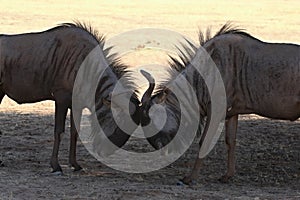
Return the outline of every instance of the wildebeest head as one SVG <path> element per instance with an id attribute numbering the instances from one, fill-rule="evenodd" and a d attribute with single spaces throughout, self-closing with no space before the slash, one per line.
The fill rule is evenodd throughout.
<path id="1" fill-rule="evenodd" d="M 201 129 L 200 129 L 203 124 L 202 118 L 199 119 L 199 113 L 198 111 L 199 107 L 196 95 L 192 92 L 194 96 L 191 99 L 191 88 L 185 87 L 191 84 L 192 80 L 187 80 L 183 70 L 188 66 L 191 59 L 194 55 L 196 47 L 190 44 L 186 46 L 183 46 L 184 51 L 180 51 L 179 58 L 170 57 L 171 61 L 170 62 L 169 78 L 162 83 L 158 85 L 157 90 L 153 93 L 155 85 L 155 80 L 150 74 L 144 71 L 141 71 L 142 75 L 149 81 L 149 87 L 144 94 L 141 103 L 140 111 L 141 115 L 141 124 L 148 141 L 155 149 L 160 149 L 167 145 L 168 145 L 167 151 L 171 150 L 172 151 L 181 152 L 183 145 L 186 147 L 194 139 L 193 134 L 198 131 L 200 134 Z M 200 120 L 195 128 L 195 119 Z M 185 133 L 183 134 L 177 134 L 179 133 Z"/>
<path id="2" fill-rule="evenodd" d="M 132 80 L 132 77 L 127 65 L 123 64 L 117 54 L 110 53 L 111 47 L 104 49 L 104 38 L 88 27 L 83 27 L 86 29 L 96 38 L 99 43 L 99 45 L 92 50 L 85 59 L 81 66 L 76 79 L 76 87 L 75 89 L 79 95 L 74 97 L 79 103 L 78 104 L 89 109 L 91 112 L 91 129 L 90 138 L 85 138 L 92 142 L 92 151 L 96 152 L 100 155 L 108 155 L 112 153 L 117 149 L 123 146 L 137 127 L 140 122 L 139 113 L 139 107 L 140 101 L 138 100 L 136 87 Z"/>
<path id="3" fill-rule="evenodd" d="M 140 111 L 141 117 L 141 124 L 145 133 L 145 135 L 150 144 L 156 149 L 160 149 L 169 143 L 175 136 L 178 130 L 180 122 L 180 106 L 178 100 L 172 91 L 166 87 L 163 88 L 158 92 L 152 96 L 153 91 L 155 86 L 155 81 L 153 77 L 148 73 L 144 71 L 140 71 L 146 78 L 149 82 L 149 87 L 144 94 L 142 98 Z M 155 135 L 149 135 L 149 133 L 153 134 Z"/>
<path id="4" fill-rule="evenodd" d="M 126 74 L 127 72 L 124 67 L 119 62 L 118 66 L 114 65 L 107 68 L 105 73 L 108 73 L 112 70 L 117 76 L 117 83 L 113 81 L 112 89 L 108 90 L 104 93 L 100 88 L 103 88 L 103 85 L 99 84 L 96 92 L 95 99 L 95 113 L 98 120 L 94 120 L 94 123 L 98 123 L 93 125 L 94 131 L 97 135 L 101 131 L 106 135 L 110 142 L 116 146 L 112 146 L 107 140 L 102 137 L 96 142 L 97 146 L 98 152 L 105 155 L 111 153 L 118 148 L 122 147 L 125 144 L 140 122 L 139 111 L 139 107 L 140 101 L 139 101 L 133 84 L 129 80 Z M 99 124 L 102 130 L 100 130 L 96 127 L 100 127 L 96 124 Z"/>

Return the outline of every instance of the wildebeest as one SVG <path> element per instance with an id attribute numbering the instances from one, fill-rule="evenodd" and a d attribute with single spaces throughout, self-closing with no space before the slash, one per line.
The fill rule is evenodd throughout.
<path id="1" fill-rule="evenodd" d="M 238 114 L 257 114 L 269 118 L 295 121 L 300 117 L 300 46 L 295 44 L 275 43 L 267 43 L 255 38 L 241 29 L 235 28 L 228 22 L 216 33 L 214 37 L 210 37 L 210 31 L 208 31 L 205 38 L 204 33 L 200 32 L 199 36 L 200 44 L 208 53 L 216 65 L 223 79 L 226 95 L 227 103 L 225 121 L 225 139 L 228 153 L 227 172 L 220 180 L 226 182 L 234 175 L 235 169 L 235 158 L 234 154 L 235 148 L 238 119 Z M 141 113 L 142 113 L 141 124 L 145 126 L 150 120 L 148 113 L 151 106 L 155 104 L 159 104 L 165 107 L 168 118 L 164 126 L 157 135 L 153 136 L 148 139 L 152 146 L 158 149 L 169 143 L 176 133 L 178 129 L 180 118 L 180 109 L 175 96 L 168 88 L 168 84 L 172 84 L 173 81 L 179 73 L 185 77 L 191 84 L 197 95 L 201 118 L 206 117 L 206 121 L 204 129 L 199 142 L 200 149 L 203 144 L 211 115 L 211 99 L 206 85 L 204 80 L 190 62 L 199 50 L 195 45 L 191 50 L 185 52 L 185 55 L 178 59 L 173 59 L 170 77 L 166 82 L 159 86 L 158 90 L 152 97 L 150 96 L 153 91 L 154 83 L 150 83 L 150 86 L 144 95 Z M 203 159 L 197 158 L 191 174 L 183 179 L 184 184 L 188 184 L 197 177 Z M 146 75 L 145 77 L 152 82 L 152 77 Z"/>
<path id="2" fill-rule="evenodd" d="M 76 116 L 73 115 L 75 112 L 72 108 L 72 94 L 75 79 L 81 65 L 86 58 L 93 49 L 99 46 L 99 67 L 105 69 L 97 86 L 96 94 L 90 94 L 91 97 L 85 96 L 81 96 L 84 98 L 93 98 L 95 105 L 95 111 L 98 120 L 108 138 L 116 145 L 120 147 L 129 139 L 129 135 L 118 128 L 113 118 L 110 107 L 111 99 L 111 94 L 117 82 L 122 77 L 125 90 L 130 96 L 130 106 L 132 119 L 138 124 L 139 120 L 138 109 L 139 103 L 134 85 L 131 81 L 127 70 L 127 66 L 121 63 L 119 58 L 115 55 L 109 55 L 109 49 L 104 49 L 105 38 L 90 26 L 79 22 L 74 23 L 65 23 L 45 31 L 41 32 L 12 35 L 0 35 L 0 101 L 6 95 L 18 103 L 32 103 L 47 100 L 51 100 L 55 101 L 55 116 L 54 145 L 50 163 L 54 173 L 60 174 L 62 171 L 58 161 L 58 153 L 61 133 L 65 132 L 65 122 L 68 109 L 71 109 L 71 130 L 69 160 L 70 165 L 76 170 L 82 169 L 76 160 L 76 146 L 78 134 L 74 122 L 74 117 L 78 120 L 81 116 L 81 111 L 76 111 Z M 81 109 L 86 108 L 93 109 L 90 105 L 82 105 Z M 89 88 L 82 88 L 82 90 Z"/>

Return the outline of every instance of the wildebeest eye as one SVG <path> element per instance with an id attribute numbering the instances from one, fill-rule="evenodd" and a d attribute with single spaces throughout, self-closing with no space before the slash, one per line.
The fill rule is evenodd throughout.
<path id="1" fill-rule="evenodd" d="M 111 100 L 109 100 L 105 98 L 103 98 L 102 101 L 103 104 L 107 106 L 111 106 Z"/>

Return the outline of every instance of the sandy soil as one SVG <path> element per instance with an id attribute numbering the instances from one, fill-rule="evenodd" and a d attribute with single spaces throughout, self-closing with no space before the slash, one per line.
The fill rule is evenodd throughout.
<path id="1" fill-rule="evenodd" d="M 179 160 L 167 167 L 155 172 L 144 174 L 130 174 L 113 170 L 100 163 L 88 153 L 82 144 L 78 142 L 78 159 L 85 170 L 79 173 L 74 173 L 67 165 L 69 139 L 68 128 L 61 145 L 60 159 L 65 175 L 57 177 L 50 175 L 49 159 L 52 152 L 54 120 L 53 115 L 54 107 L 52 102 L 47 101 L 35 104 L 18 105 L 5 97 L 0 106 L 0 158 L 3 162 L 0 168 L 0 199 L 162 199 L 293 199 L 300 198 L 300 121 L 293 122 L 270 120 L 253 115 L 241 116 L 238 130 L 237 149 L 237 174 L 229 184 L 220 184 L 217 180 L 225 171 L 225 147 L 223 136 L 207 158 L 202 172 L 196 184 L 192 186 L 177 186 L 175 182 L 191 170 L 196 150 L 196 145 L 192 146 Z M 199 27 L 204 28 L 211 26 L 214 31 L 227 21 L 232 21 L 253 35 L 265 41 L 280 42 L 291 42 L 300 44 L 300 16 L 299 12 L 300 4 L 298 0 L 278 1 L 271 1 L 265 0 L 242 3 L 242 1 L 219 1 L 215 2 L 194 0 L 186 1 L 182 0 L 148 1 L 127 0 L 119 1 L 62 1 L 42 0 L 38 2 L 32 0 L 26 1 L 8 1 L 0 0 L 0 33 L 19 33 L 44 30 L 59 23 L 71 21 L 75 19 L 91 23 L 95 28 L 106 35 L 108 39 L 128 30 L 148 27 L 169 29 L 180 33 L 196 41 Z M 159 80 L 163 79 L 166 60 L 165 52 L 141 48 L 123 58 L 136 72 L 136 80 L 143 90 L 145 82 L 137 73 L 138 68 L 145 68 L 153 73 Z M 149 145 L 136 140 L 131 140 L 125 148 L 136 149 L 142 148 L 152 150 Z M 137 47 L 142 47 L 146 45 L 142 39 Z M 154 63 L 161 65 L 153 67 L 149 65 Z"/>

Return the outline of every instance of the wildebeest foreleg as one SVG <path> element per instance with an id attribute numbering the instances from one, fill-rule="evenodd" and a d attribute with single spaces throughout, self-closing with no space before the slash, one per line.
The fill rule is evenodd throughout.
<path id="1" fill-rule="evenodd" d="M 183 178 L 182 181 L 183 183 L 188 185 L 192 183 L 195 179 L 196 180 L 199 174 L 201 167 L 203 163 L 203 158 L 199 158 L 197 154 L 197 156 L 196 161 L 194 165 L 193 169 L 190 175 Z"/>
<path id="2" fill-rule="evenodd" d="M 76 147 L 78 135 L 78 133 L 77 128 L 78 130 L 80 125 L 79 123 L 76 127 L 75 125 L 75 121 L 77 122 L 80 122 L 81 115 L 78 113 L 75 114 L 75 117 L 73 112 L 71 109 L 71 131 L 70 146 L 69 159 L 69 163 L 74 169 L 74 171 L 77 171 L 82 169 L 78 163 L 77 164 L 76 157 Z M 78 118 L 75 120 L 74 121 L 74 118 Z"/>
<path id="3" fill-rule="evenodd" d="M 5 95 L 1 90 L 0 93 L 0 105 L 1 103 L 1 102 L 3 98 Z M 0 159 L 0 167 L 4 165 L 2 161 Z M 1 129 L 0 132 L 1 134 Z"/>
<path id="4" fill-rule="evenodd" d="M 183 178 L 182 182 L 185 184 L 190 184 L 195 180 L 196 180 L 199 174 L 201 167 L 203 163 L 204 158 L 200 158 L 199 155 L 202 145 L 207 134 L 211 119 L 210 109 L 209 111 L 208 109 L 207 118 L 207 119 L 205 127 L 202 135 L 201 136 L 199 143 L 199 154 L 198 152 L 197 157 L 192 171 L 190 175 Z"/>
<path id="5" fill-rule="evenodd" d="M 61 139 L 61 135 L 65 130 L 65 122 L 68 108 L 70 104 L 70 100 L 69 97 L 62 93 L 56 93 L 58 94 L 54 94 L 55 100 L 55 118 L 54 143 L 52 155 L 50 164 L 53 169 L 53 173 L 61 174 L 62 170 L 58 162 L 58 155 L 59 147 Z"/>
<path id="6" fill-rule="evenodd" d="M 227 171 L 225 175 L 220 178 L 220 181 L 223 182 L 228 182 L 229 179 L 234 175 L 235 171 L 235 152 L 236 140 L 236 136 L 238 121 L 238 115 L 235 115 L 226 120 L 225 125 L 225 140 L 227 148 L 228 159 L 227 160 Z"/>

